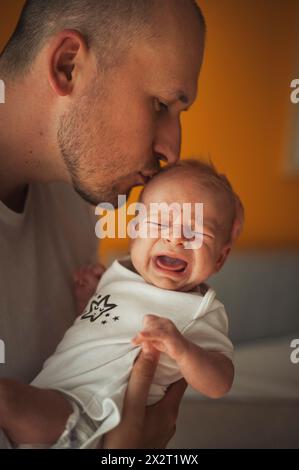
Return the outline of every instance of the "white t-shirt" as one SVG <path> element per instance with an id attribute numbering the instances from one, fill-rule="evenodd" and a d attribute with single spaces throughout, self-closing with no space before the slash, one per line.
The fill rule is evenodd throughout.
<path id="1" fill-rule="evenodd" d="M 67 332 L 53 355 L 45 363 L 43 369 L 33 382 L 36 387 L 57 389 L 68 395 L 78 402 L 91 419 L 99 421 L 99 428 L 94 438 L 107 432 L 120 422 L 123 400 L 128 380 L 134 360 L 139 352 L 140 348 L 132 345 L 131 340 L 142 328 L 143 319 L 146 314 L 153 313 L 171 319 L 182 333 L 191 341 L 205 349 L 220 352 L 232 359 L 233 346 L 228 337 L 228 322 L 224 307 L 215 297 L 215 290 L 208 288 L 203 296 L 200 289 L 190 292 L 181 292 L 166 290 L 147 283 L 140 275 L 129 269 L 129 257 L 120 262 L 115 261 L 102 277 L 97 287 L 95 295 L 91 298 L 84 312 Z M 162 353 L 148 397 L 148 404 L 152 404 L 160 400 L 169 385 L 182 377 L 175 361 Z"/>
<path id="2" fill-rule="evenodd" d="M 75 306 L 73 292 L 72 272 L 80 266 L 95 261 L 98 243 L 94 229 L 96 220 L 93 209 L 78 196 L 71 186 L 63 183 L 39 184 L 33 183 L 29 187 L 24 210 L 21 214 L 12 211 L 0 201 L 0 339 L 5 343 L 5 363 L 0 363 L 0 377 L 8 377 L 30 382 L 40 370 L 44 361 L 53 352 L 69 326 L 73 323 L 75 316 Z"/>

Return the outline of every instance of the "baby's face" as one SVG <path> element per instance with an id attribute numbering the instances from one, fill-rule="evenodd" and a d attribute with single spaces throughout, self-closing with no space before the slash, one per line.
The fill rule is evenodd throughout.
<path id="1" fill-rule="evenodd" d="M 223 204 L 219 198 L 213 194 L 211 190 L 202 189 L 197 182 L 184 175 L 167 174 L 167 175 L 159 176 L 152 180 L 145 189 L 141 202 L 149 209 L 151 203 L 177 203 L 181 205 L 185 203 L 191 203 L 193 208 L 195 203 L 203 203 L 203 239 L 201 247 L 186 248 L 186 242 L 191 241 L 184 237 L 182 225 L 180 236 L 176 228 L 173 232 L 171 217 L 169 235 L 165 236 L 164 229 L 158 225 L 155 233 L 156 237 L 136 238 L 131 240 L 131 258 L 136 271 L 148 282 L 158 287 L 165 289 L 183 291 L 190 291 L 206 280 L 221 267 L 223 259 L 227 256 L 229 249 L 224 243 L 223 231 L 220 227 L 225 225 Z M 150 225 L 159 223 L 158 219 L 152 220 L 149 216 L 144 223 Z M 197 230 L 193 219 L 192 228 Z"/>

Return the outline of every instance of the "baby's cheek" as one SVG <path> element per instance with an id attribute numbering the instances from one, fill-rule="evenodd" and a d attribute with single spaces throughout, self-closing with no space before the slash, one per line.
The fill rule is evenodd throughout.
<path id="1" fill-rule="evenodd" d="M 136 238 L 131 241 L 130 248 L 131 259 L 134 266 L 137 271 L 142 275 L 145 269 L 146 269 L 148 257 L 148 247 L 146 241 L 146 239 Z"/>
<path id="2" fill-rule="evenodd" d="M 213 271 L 215 267 L 215 260 L 213 254 L 206 247 L 202 246 L 196 253 L 194 259 L 193 276 L 196 277 L 199 282 L 203 282 Z"/>

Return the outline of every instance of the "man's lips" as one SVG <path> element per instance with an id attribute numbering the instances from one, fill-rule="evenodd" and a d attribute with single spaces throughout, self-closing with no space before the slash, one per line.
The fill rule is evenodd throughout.
<path id="1" fill-rule="evenodd" d="M 160 171 L 158 170 L 152 170 L 148 172 L 138 172 L 139 178 L 140 176 L 140 184 L 145 185 Z"/>

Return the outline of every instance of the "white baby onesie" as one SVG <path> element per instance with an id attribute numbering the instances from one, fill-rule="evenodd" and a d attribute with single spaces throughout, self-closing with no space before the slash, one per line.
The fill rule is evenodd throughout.
<path id="1" fill-rule="evenodd" d="M 91 443 L 120 423 L 124 395 L 133 363 L 140 350 L 139 346 L 132 345 L 131 340 L 142 328 L 144 315 L 151 313 L 171 319 L 186 338 L 205 349 L 220 352 L 232 359 L 233 349 L 232 344 L 228 338 L 228 322 L 224 307 L 215 297 L 215 290 L 208 288 L 203 296 L 200 289 L 190 292 L 181 292 L 162 289 L 148 283 L 138 274 L 129 269 L 130 259 L 126 258 L 121 261 L 115 261 L 102 277 L 97 287 L 95 295 L 91 298 L 84 312 L 68 330 L 54 353 L 45 363 L 42 370 L 32 383 L 34 386 L 59 390 L 78 403 L 90 419 L 97 422 L 97 430 L 82 447 L 90 447 Z M 153 404 L 162 398 L 168 386 L 182 377 L 176 363 L 162 352 L 148 399 L 148 404 Z"/>

